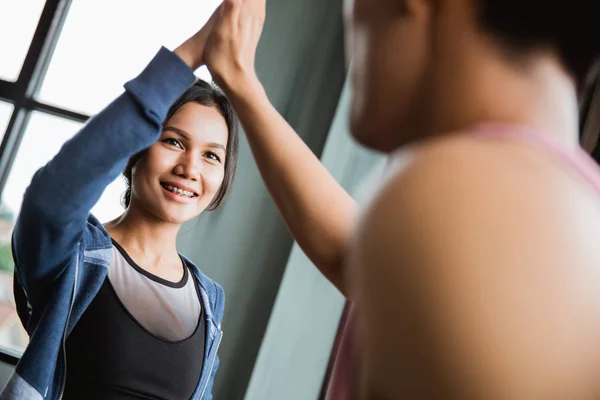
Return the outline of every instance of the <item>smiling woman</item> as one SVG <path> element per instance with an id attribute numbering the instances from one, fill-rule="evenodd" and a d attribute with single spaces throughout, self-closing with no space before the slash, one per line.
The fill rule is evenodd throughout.
<path id="1" fill-rule="evenodd" d="M 159 162 L 168 163 L 161 168 L 173 167 L 171 177 L 161 176 L 160 184 L 172 186 L 169 190 L 180 189 L 203 194 L 196 204 L 202 209 L 214 210 L 220 205 L 232 184 L 237 162 L 238 140 L 238 127 L 232 107 L 226 97 L 217 87 L 199 79 L 169 110 L 161 138 L 155 145 L 131 157 L 123 173 L 128 187 L 123 199 L 124 206 L 129 208 L 133 195 L 145 189 L 140 185 L 137 189 L 133 178 L 146 168 L 139 168 L 140 165 L 146 167 L 153 166 Z M 189 170 L 184 168 L 185 163 L 176 163 L 186 157 L 191 157 L 192 161 L 197 160 L 198 164 L 191 164 L 192 169 L 201 169 L 204 173 L 200 174 L 197 170 Z M 191 175 L 191 180 L 197 180 L 192 184 L 184 184 L 182 180 Z M 148 193 L 144 198 L 159 198 Z"/>
<path id="2" fill-rule="evenodd" d="M 176 239 L 181 225 L 208 209 L 213 210 L 220 205 L 233 180 L 238 148 L 237 122 L 227 98 L 213 85 L 197 80 L 193 72 L 203 64 L 204 43 L 211 28 L 211 22 L 172 52 L 163 47 L 139 76 L 125 84 L 125 92 L 91 120 L 43 167 L 36 172 L 24 196 L 12 239 L 17 313 L 30 338 L 30 342 L 0 399 L 184 398 L 210 399 L 215 374 L 219 364 L 217 352 L 222 336 L 221 325 L 224 309 L 224 290 L 200 271 L 198 267 L 177 252 Z M 122 171 L 130 188 L 125 195 L 125 213 L 103 225 L 90 211 L 105 189 Z"/>

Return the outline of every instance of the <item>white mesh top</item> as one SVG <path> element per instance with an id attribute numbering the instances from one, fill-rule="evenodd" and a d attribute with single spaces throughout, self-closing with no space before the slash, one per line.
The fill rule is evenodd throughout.
<path id="1" fill-rule="evenodd" d="M 179 341 L 190 337 L 194 332 L 198 324 L 201 311 L 198 289 L 192 274 L 182 259 L 184 270 L 184 275 L 181 281 L 176 283 L 167 281 L 154 275 L 138 266 L 118 243 L 113 240 L 113 259 L 107 277 L 124 307 L 134 319 L 146 330 L 155 336 L 168 341 Z"/>

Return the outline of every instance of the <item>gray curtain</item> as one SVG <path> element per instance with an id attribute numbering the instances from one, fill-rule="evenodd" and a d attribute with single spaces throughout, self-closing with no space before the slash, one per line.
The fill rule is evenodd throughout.
<path id="1" fill-rule="evenodd" d="M 224 336 L 219 352 L 221 363 L 213 392 L 216 399 L 233 400 L 242 399 L 245 393 L 292 247 L 292 239 L 267 192 L 256 168 L 245 138 L 242 136 L 238 172 L 232 193 L 220 210 L 203 215 L 183 228 L 178 242 L 179 250 L 190 257 L 204 272 L 223 286 L 226 294 L 226 306 L 223 324 Z M 321 154 L 338 102 L 345 78 L 343 47 L 341 0 L 326 2 L 319 0 L 272 0 L 267 2 L 267 19 L 257 55 L 257 72 L 272 102 L 317 155 Z M 262 397 L 262 399 L 283 399 L 280 397 Z"/>

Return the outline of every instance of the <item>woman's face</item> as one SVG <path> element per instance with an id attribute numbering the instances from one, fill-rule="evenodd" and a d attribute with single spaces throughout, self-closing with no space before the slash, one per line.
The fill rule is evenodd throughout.
<path id="1" fill-rule="evenodd" d="M 170 222 L 180 224 L 198 216 L 211 202 L 223 182 L 226 151 L 228 140 L 228 127 L 224 118 L 217 108 L 205 106 L 191 101 L 182 106 L 165 124 L 160 139 L 150 147 L 142 158 L 132 169 L 132 189 L 131 206 L 143 209 L 158 218 Z"/>

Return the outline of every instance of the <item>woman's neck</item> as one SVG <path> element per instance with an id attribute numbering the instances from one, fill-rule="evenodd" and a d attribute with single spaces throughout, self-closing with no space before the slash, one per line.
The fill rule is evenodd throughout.
<path id="1" fill-rule="evenodd" d="M 182 265 L 176 247 L 177 233 L 181 225 L 166 222 L 155 218 L 151 218 L 130 206 L 121 216 L 114 220 L 105 224 L 105 228 L 114 240 L 118 242 L 120 246 L 124 248 L 132 259 L 141 267 L 161 277 L 167 275 L 171 277 L 172 270 L 182 271 Z"/>

